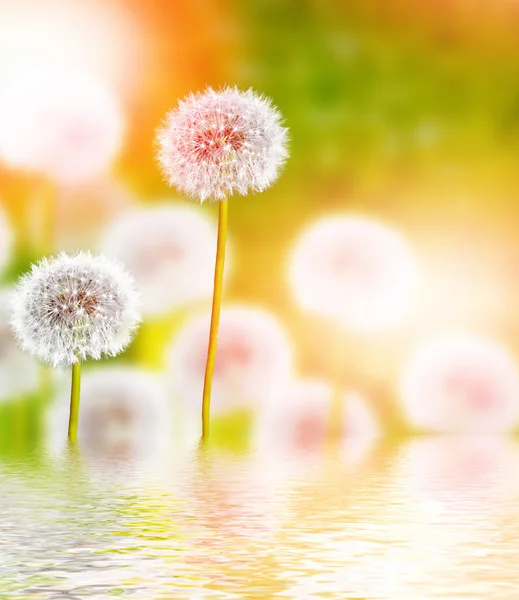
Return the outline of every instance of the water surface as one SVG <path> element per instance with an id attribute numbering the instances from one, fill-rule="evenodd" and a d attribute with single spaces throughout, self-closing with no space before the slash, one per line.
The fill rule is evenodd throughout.
<path id="1" fill-rule="evenodd" d="M 519 596 L 519 572 L 516 567 L 519 548 L 519 445 L 508 438 L 478 436 L 470 437 L 419 438 L 397 445 L 353 446 L 339 453 L 280 455 L 211 451 L 156 457 L 142 465 L 125 456 L 103 459 L 66 452 L 58 455 L 43 451 L 27 455 L 4 456 L 0 461 L 0 598 L 26 599 L 244 599 L 252 598 L 425 600 L 430 599 L 476 599 L 517 600 Z"/>

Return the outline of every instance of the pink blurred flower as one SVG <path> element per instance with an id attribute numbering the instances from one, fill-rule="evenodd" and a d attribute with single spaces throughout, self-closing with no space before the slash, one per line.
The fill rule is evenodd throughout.
<path id="1" fill-rule="evenodd" d="M 94 458 L 110 461 L 139 462 L 153 460 L 167 449 L 171 437 L 172 415 L 164 385 L 160 378 L 145 371 L 124 366 L 114 366 L 84 372 L 82 384 L 82 398 L 78 428 L 78 439 L 82 452 Z M 66 441 L 63 433 L 66 429 L 69 411 L 68 384 L 50 410 L 47 422 L 48 441 L 51 449 L 56 450 L 62 447 Z"/>
<path id="2" fill-rule="evenodd" d="M 366 218 L 349 216 L 330 216 L 313 223 L 301 236 L 293 249 L 289 264 L 289 278 L 296 300 L 306 310 L 337 320 L 349 328 L 361 331 L 374 330 L 392 325 L 402 317 L 410 305 L 415 291 L 417 271 L 413 255 L 398 232 L 380 223 Z"/>
<path id="3" fill-rule="evenodd" d="M 211 299 L 213 284 L 214 256 L 216 245 L 216 228 L 211 220 L 194 207 L 182 205 L 164 205 L 137 209 L 123 215 L 112 223 L 105 232 L 101 241 L 101 248 L 106 254 L 121 260 L 132 272 L 140 289 L 144 313 L 148 315 L 161 315 L 197 301 Z"/>
<path id="4" fill-rule="evenodd" d="M 233 87 L 227 87 L 217 91 L 209 88 L 204 92 L 190 95 L 168 114 L 164 125 L 158 134 L 159 152 L 159 161 L 169 185 L 176 186 L 190 197 L 202 202 L 206 200 L 220 200 L 236 193 L 244 195 L 251 191 L 262 191 L 272 184 L 287 156 L 287 131 L 281 124 L 281 116 L 268 99 L 258 95 L 251 90 L 241 91 Z"/>
<path id="5" fill-rule="evenodd" d="M 277 389 L 268 403 L 264 406 L 258 423 L 257 434 L 259 447 L 295 452 L 320 451 L 324 449 L 329 438 L 333 391 L 327 382 L 316 379 L 304 379 L 291 382 Z M 353 438 L 372 439 L 378 436 L 380 431 L 376 418 L 363 398 L 358 394 L 349 392 L 344 395 L 343 444 L 347 446 L 347 440 Z"/>
<path id="6" fill-rule="evenodd" d="M 38 72 L 27 75 L 5 86 L 0 97 L 0 157 L 10 166 L 42 174 L 60 183 L 77 183 L 93 178 L 105 170 L 115 157 L 121 145 L 123 130 L 123 121 L 119 106 L 108 88 L 98 81 L 74 72 Z"/>
<path id="7" fill-rule="evenodd" d="M 293 363 L 292 348 L 284 328 L 275 316 L 263 309 L 242 305 L 222 309 L 213 384 L 212 405 L 213 414 L 223 413 L 245 407 L 253 407 L 265 401 L 275 388 L 291 374 Z M 199 413 L 207 352 L 207 343 L 209 327 L 209 315 L 204 314 L 193 317 L 173 339 L 168 352 L 168 375 L 171 386 L 181 400 Z"/>
<path id="8" fill-rule="evenodd" d="M 519 373 L 513 358 L 506 348 L 487 340 L 469 335 L 454 334 L 438 337 L 426 342 L 412 354 L 404 370 L 400 383 L 401 397 L 404 409 L 411 424 L 418 428 L 443 432 L 497 433 L 511 430 L 519 421 Z"/>

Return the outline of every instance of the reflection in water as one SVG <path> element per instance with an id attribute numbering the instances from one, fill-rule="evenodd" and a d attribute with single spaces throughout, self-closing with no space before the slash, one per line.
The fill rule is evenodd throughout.
<path id="1" fill-rule="evenodd" d="M 519 587 L 519 574 L 515 568 L 518 532 L 517 444 L 507 438 L 478 436 L 418 438 L 394 447 L 377 444 L 353 466 L 346 452 L 336 456 L 312 452 L 303 468 L 301 455 L 293 463 L 290 455 L 281 456 L 277 464 L 264 454 L 237 455 L 208 450 L 164 463 L 173 465 L 165 473 L 150 472 L 145 464 L 110 462 L 92 464 L 87 457 L 66 450 L 60 455 L 41 453 L 24 459 L 4 458 L 0 463 L 0 577 L 3 598 L 71 599 L 122 597 L 142 599 L 202 598 L 387 599 L 475 599 L 516 600 Z M 125 469 L 125 486 L 120 486 L 113 474 Z"/>

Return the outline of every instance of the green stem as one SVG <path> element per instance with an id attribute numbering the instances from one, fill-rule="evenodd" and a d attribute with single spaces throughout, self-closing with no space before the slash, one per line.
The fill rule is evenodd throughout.
<path id="1" fill-rule="evenodd" d="M 75 445 L 77 442 L 77 433 L 79 413 L 80 395 L 81 366 L 79 361 L 72 365 L 72 382 L 71 387 L 70 410 L 68 433 L 68 439 L 71 444 Z"/>
<path id="2" fill-rule="evenodd" d="M 202 440 L 208 440 L 210 429 L 210 402 L 212 383 L 217 346 L 222 294 L 222 288 L 224 268 L 226 247 L 227 224 L 228 208 L 228 200 L 224 199 L 219 204 L 219 214 L 217 247 L 214 278 L 214 285 L 210 329 L 206 367 L 205 372 L 202 405 Z"/>

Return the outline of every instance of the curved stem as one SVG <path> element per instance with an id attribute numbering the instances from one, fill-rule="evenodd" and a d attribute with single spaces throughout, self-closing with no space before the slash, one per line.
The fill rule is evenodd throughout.
<path id="1" fill-rule="evenodd" d="M 81 366 L 79 361 L 72 365 L 72 382 L 71 387 L 70 410 L 68 433 L 68 439 L 71 444 L 75 445 L 77 442 L 77 433 L 79 413 L 80 395 Z"/>
<path id="2" fill-rule="evenodd" d="M 218 236 L 214 280 L 214 285 L 210 329 L 206 367 L 205 372 L 202 405 L 202 440 L 206 440 L 209 436 L 210 428 L 210 403 L 211 391 L 218 337 L 222 292 L 222 288 L 226 246 L 228 204 L 228 200 L 224 199 L 219 204 Z"/>

